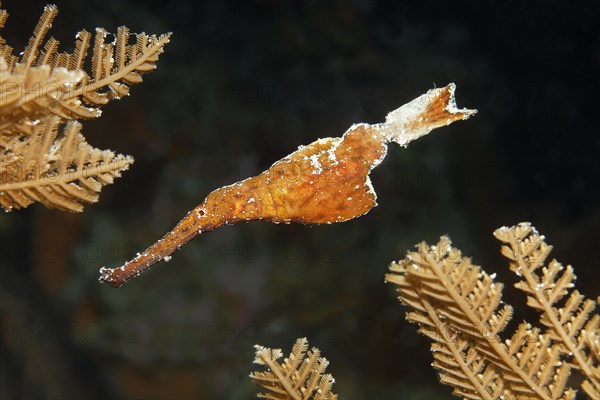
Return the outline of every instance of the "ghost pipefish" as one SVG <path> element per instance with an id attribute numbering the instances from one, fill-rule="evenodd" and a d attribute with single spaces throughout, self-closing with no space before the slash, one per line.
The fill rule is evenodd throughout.
<path id="1" fill-rule="evenodd" d="M 403 146 L 435 129 L 474 115 L 477 110 L 457 109 L 454 96 L 455 84 L 450 84 L 445 87 L 431 90 L 388 114 L 384 123 L 370 125 L 362 123 L 351 126 L 341 138 L 323 138 L 303 147 L 272 165 L 269 169 L 258 175 L 211 192 L 202 203 L 189 212 L 172 230 L 150 247 L 119 268 L 101 268 L 99 280 L 115 287 L 119 287 L 161 260 L 168 261 L 173 253 L 197 235 L 210 231 L 225 225 L 254 220 L 264 220 L 276 223 L 290 223 L 321 224 L 343 222 L 365 214 L 376 205 L 376 195 L 372 187 L 368 173 L 385 158 L 389 142 L 395 142 Z"/>

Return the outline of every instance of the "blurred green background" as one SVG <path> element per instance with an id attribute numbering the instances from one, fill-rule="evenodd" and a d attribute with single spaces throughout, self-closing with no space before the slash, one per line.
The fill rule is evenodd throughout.
<path id="1" fill-rule="evenodd" d="M 337 378 L 333 389 L 344 399 L 449 399 L 451 390 L 438 383 L 427 341 L 407 323 L 393 287 L 382 282 L 388 263 L 400 258 L 420 240 L 433 241 L 448 233 L 459 248 L 506 284 L 504 300 L 516 307 L 514 322 L 538 320 L 525 303 L 491 233 L 498 227 L 530 220 L 555 248 L 554 257 L 576 269 L 579 290 L 593 299 L 598 295 L 600 227 L 600 137 L 597 126 L 600 58 L 599 2 L 513 1 L 374 2 L 363 0 L 327 1 L 85 1 L 56 1 L 60 12 L 50 33 L 61 41 L 61 49 L 72 51 L 76 31 L 103 27 L 111 33 L 124 24 L 133 32 L 174 33 L 154 72 L 131 90 L 132 96 L 105 106 L 101 119 L 85 122 L 83 132 L 91 144 L 135 156 L 135 165 L 101 193 L 100 202 L 75 215 L 34 206 L 0 216 L 1 253 L 0 282 L 0 396 L 4 398 L 50 399 L 117 398 L 162 399 L 251 398 L 257 390 L 249 381 L 255 344 L 289 350 L 297 337 L 305 336 L 332 362 L 328 370 Z M 456 82 L 459 107 L 478 108 L 478 116 L 437 131 L 404 149 L 392 145 L 386 159 L 371 175 L 380 205 L 363 217 L 341 224 L 322 226 L 280 225 L 258 222 L 226 227 L 195 239 L 173 257 L 117 290 L 96 282 L 100 266 L 116 267 L 158 239 L 212 190 L 256 174 L 300 146 L 322 137 L 339 136 L 354 122 L 382 122 L 387 113 L 433 87 Z M 25 47 L 45 1 L 4 1 L 2 5 L 11 15 L 1 34 L 18 52 Z"/>

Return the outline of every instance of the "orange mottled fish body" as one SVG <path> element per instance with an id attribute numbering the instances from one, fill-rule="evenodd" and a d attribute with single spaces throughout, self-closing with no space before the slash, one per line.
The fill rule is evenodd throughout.
<path id="1" fill-rule="evenodd" d="M 317 224 L 341 222 L 363 215 L 376 205 L 376 196 L 371 186 L 368 174 L 385 156 L 387 148 L 385 138 L 376 130 L 367 125 L 357 125 L 341 138 L 321 139 L 301 148 L 273 165 L 261 174 L 211 192 L 204 201 L 185 216 L 175 228 L 152 246 L 122 267 L 109 270 L 111 274 L 103 274 L 101 279 L 111 285 L 118 287 L 160 260 L 169 260 L 171 254 L 198 234 L 216 229 L 222 225 L 254 220 L 265 220 L 277 223 L 296 223 Z"/>

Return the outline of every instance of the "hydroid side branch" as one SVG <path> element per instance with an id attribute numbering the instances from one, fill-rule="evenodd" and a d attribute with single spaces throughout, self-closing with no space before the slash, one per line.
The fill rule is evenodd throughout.
<path id="1" fill-rule="evenodd" d="M 255 345 L 256 355 L 254 362 L 265 367 L 267 371 L 255 371 L 250 374 L 253 383 L 263 388 L 266 392 L 258 393 L 256 397 L 275 400 L 335 400 L 339 397 L 331 391 L 332 387 L 335 381 L 332 375 L 325 372 L 330 362 L 320 356 L 320 349 L 314 348 L 308 351 L 308 342 L 306 338 L 299 338 L 294 345 L 291 354 L 282 361 L 278 361 L 283 354 L 281 350 Z"/>
<path id="2" fill-rule="evenodd" d="M 92 46 L 92 33 L 82 30 L 77 34 L 73 53 L 58 52 L 58 40 L 46 37 L 58 12 L 57 6 L 46 6 L 21 57 L 14 56 L 12 47 L 0 35 L 0 205 L 7 211 L 24 208 L 37 201 L 48 207 L 77 212 L 82 211 L 85 204 L 97 202 L 101 188 L 109 184 L 132 164 L 133 157 L 117 155 L 111 151 L 95 149 L 87 143 L 81 132 L 80 120 L 100 117 L 102 105 L 129 94 L 129 86 L 142 81 L 142 74 L 155 70 L 158 59 L 171 34 L 159 35 L 135 34 L 135 43 L 129 43 L 130 33 L 126 27 L 119 27 L 112 43 L 107 41 L 108 33 L 102 28 L 96 28 Z M 0 29 L 7 22 L 8 12 L 0 9 Z"/>
<path id="3" fill-rule="evenodd" d="M 592 399 L 599 399 L 600 317 L 594 313 L 597 303 L 586 298 L 577 291 L 572 291 L 574 276 L 571 266 L 565 269 L 555 260 L 545 262 L 551 248 L 529 223 L 522 223 L 515 226 L 499 228 L 494 234 L 503 244 L 501 251 L 510 261 L 510 269 L 517 274 L 519 281 L 515 286 L 527 294 L 527 305 L 539 311 L 542 329 L 525 322 L 521 323 L 508 339 L 502 339 L 503 332 L 512 316 L 513 308 L 501 302 L 503 285 L 495 280 L 495 274 L 489 275 L 451 245 L 449 238 L 443 236 L 436 245 L 419 244 L 417 251 L 409 252 L 405 258 L 391 265 L 385 280 L 398 285 L 401 302 L 413 309 L 406 318 L 419 326 L 419 331 L 433 340 L 432 348 L 435 368 L 439 370 L 442 383 L 453 386 L 455 395 L 472 399 L 486 398 L 549 399 L 575 399 L 576 390 L 568 386 L 570 375 L 576 370 L 583 378 L 582 389 Z"/>

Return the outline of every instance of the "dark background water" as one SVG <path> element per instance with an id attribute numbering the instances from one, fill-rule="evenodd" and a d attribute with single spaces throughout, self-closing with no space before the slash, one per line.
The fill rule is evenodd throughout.
<path id="1" fill-rule="evenodd" d="M 133 32 L 174 33 L 154 72 L 131 90 L 131 97 L 107 105 L 100 119 L 84 122 L 84 133 L 91 144 L 134 156 L 137 162 L 122 177 L 102 191 L 100 202 L 75 215 L 35 206 L 0 216 L 1 251 L 0 286 L 0 397 L 5 398 L 250 398 L 257 391 L 249 381 L 255 344 L 290 349 L 296 338 L 305 336 L 330 360 L 336 391 L 345 399 L 372 398 L 423 399 L 450 398 L 450 389 L 438 383 L 428 344 L 409 323 L 392 287 L 382 282 L 387 266 L 423 239 L 431 243 L 448 233 L 457 247 L 506 284 L 504 299 L 515 306 L 515 321 L 538 319 L 527 307 L 491 233 L 498 227 L 530 220 L 555 248 L 553 256 L 576 269 L 578 289 L 593 299 L 598 293 L 600 138 L 598 130 L 600 43 L 598 2 L 512 1 L 375 2 L 352 0 L 297 2 L 275 1 L 202 2 L 94 1 L 57 1 L 60 11 L 51 33 L 71 52 L 76 31 L 101 26 L 111 32 L 126 24 Z M 256 174 L 301 145 L 322 137 L 341 135 L 353 122 L 383 122 L 386 113 L 433 87 L 456 82 L 458 106 L 479 109 L 477 117 L 437 131 L 403 149 L 392 145 L 386 159 L 371 175 L 380 205 L 363 217 L 341 224 L 324 226 L 279 225 L 257 222 L 226 227 L 194 240 L 165 263 L 116 290 L 96 282 L 100 266 L 115 267 L 158 239 L 213 189 Z M 1 35 L 19 51 L 26 45 L 45 1 L 3 1 L 11 15 Z"/>

